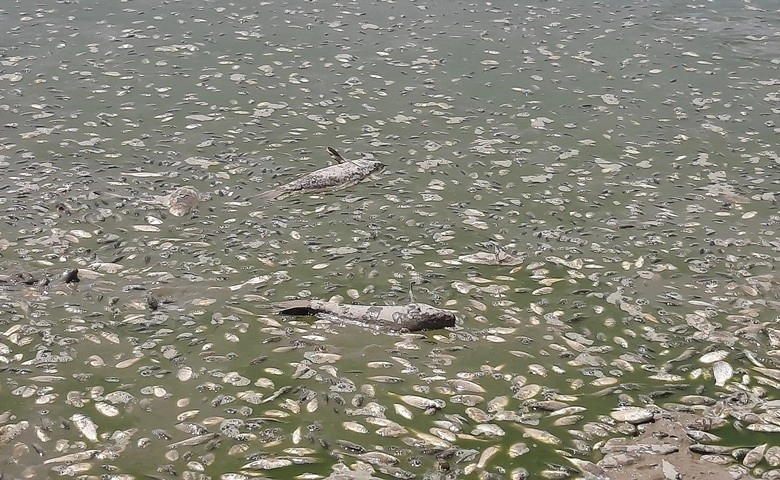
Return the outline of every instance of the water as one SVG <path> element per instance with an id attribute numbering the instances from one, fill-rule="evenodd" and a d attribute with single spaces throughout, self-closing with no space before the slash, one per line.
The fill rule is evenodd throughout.
<path id="1" fill-rule="evenodd" d="M 442 380 L 469 376 L 485 388 L 484 401 L 508 395 L 508 409 L 526 412 L 528 403 L 512 397 L 511 382 L 521 374 L 544 389 L 535 399 L 573 394 L 589 422 L 618 406 L 617 394 L 594 398 L 598 376 L 640 385 L 625 392 L 642 405 L 670 383 L 647 378 L 659 370 L 682 377 L 659 404 L 698 390 L 711 397 L 760 384 L 743 349 L 776 369 L 777 347 L 764 329 L 777 319 L 777 208 L 778 12 L 772 2 L 624 5 L 620 2 L 458 3 L 448 2 L 292 3 L 80 2 L 12 3 L 1 8 L 0 108 L 2 112 L 0 230 L 3 402 L 14 417 L 5 424 L 30 423 L 17 437 L 4 441 L 2 472 L 15 477 L 54 476 L 47 459 L 82 449 L 115 447 L 120 453 L 88 459 L 85 474 L 165 475 L 167 469 L 216 477 L 241 469 L 252 453 L 292 456 L 284 448 L 312 447 L 313 465 L 283 467 L 284 476 L 329 472 L 336 460 L 356 461 L 334 445 L 340 438 L 399 457 L 398 467 L 418 475 L 437 470 L 433 453 L 401 441 L 429 429 L 444 413 L 468 418 L 464 405 L 454 403 Z M 291 298 L 339 298 L 362 303 L 406 303 L 410 284 L 417 300 L 458 311 L 461 333 L 433 332 L 407 338 L 275 315 L 271 303 Z M 327 145 L 350 159 L 369 154 L 389 165 L 382 178 L 337 193 L 305 196 L 265 205 L 252 202 L 252 195 L 328 164 Z M 562 447 L 534 444 L 536 454 L 510 459 L 505 448 L 522 438 L 523 424 L 496 421 L 507 434 L 499 439 L 459 438 L 456 447 L 480 452 L 497 441 L 503 448 L 484 470 L 499 474 L 520 465 L 533 472 L 567 461 L 553 450 L 571 447 L 571 435 L 544 416 L 537 427 L 562 438 Z M 373 385 L 388 417 L 411 430 L 397 439 L 374 434 L 378 427 L 345 413 L 362 385 Z M 191 410 L 192 420 L 217 433 L 222 419 L 241 418 L 243 436 L 168 451 L 167 445 L 191 436 L 176 429 L 177 416 Z M 186 184 L 203 193 L 197 214 L 176 218 L 158 198 Z M 413 421 L 395 414 L 393 404 L 408 393 L 444 399 L 448 406 L 430 417 L 412 407 Z M 720 347 L 742 372 L 719 388 L 699 356 Z M 494 251 L 496 244 L 510 254 L 527 256 L 522 266 L 466 264 L 459 256 Z M 603 365 L 585 368 L 568 363 L 577 355 L 572 333 L 593 341 Z M 314 363 L 312 378 L 293 378 L 307 351 L 339 353 L 333 370 Z M 127 391 L 135 398 L 110 418 L 94 407 L 112 391 Z M 87 440 L 67 420 L 80 411 L 98 423 L 99 442 Z M 267 397 L 285 385 L 292 391 L 258 406 L 237 397 L 249 389 Z M 292 406 L 311 389 L 321 404 L 312 412 Z M 355 384 L 340 393 L 347 404 L 325 403 L 326 393 L 344 388 L 344 378 Z M 638 350 L 646 353 L 630 372 L 617 359 Z M 345 431 L 343 421 L 358 421 L 369 427 L 368 435 Z M 78 267 L 80 283 L 63 284 L 61 273 Z M 403 378 L 397 385 L 371 382 L 375 374 Z M 225 382 L 228 371 L 249 379 L 248 386 Z M 688 361 L 666 363 L 691 346 L 696 352 Z M 130 430 L 128 444 L 109 438 L 114 431 Z M 145 295 L 152 290 L 161 308 L 150 312 Z M 194 373 L 189 380 L 175 377 L 186 366 Z M 529 372 L 529 364 L 543 366 L 547 376 Z M 450 465 L 462 471 L 477 459 Z M 371 362 L 389 362 L 390 368 L 366 367 Z M 295 444 L 296 427 L 309 434 Z M 85 404 L 65 400 L 78 392 Z"/>

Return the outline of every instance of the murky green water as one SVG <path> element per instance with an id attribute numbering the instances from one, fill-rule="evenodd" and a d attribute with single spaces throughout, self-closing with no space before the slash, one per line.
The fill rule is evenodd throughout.
<path id="1" fill-rule="evenodd" d="M 776 383 L 752 369 L 757 363 L 776 370 L 779 346 L 771 331 L 778 318 L 778 136 L 780 23 L 774 2 L 638 3 L 539 2 L 535 3 L 388 2 L 329 4 L 318 2 L 54 2 L 14 2 L 0 7 L 0 111 L 2 115 L 0 205 L 0 350 L 2 419 L 1 471 L 12 478 L 109 475 L 224 478 L 263 457 L 310 463 L 271 470 L 276 478 L 329 473 L 338 460 L 353 466 L 359 453 L 344 447 L 342 439 L 396 457 L 396 468 L 419 477 L 441 470 L 442 446 L 419 440 L 445 419 L 460 436 L 448 445 L 477 455 L 459 462 L 449 455 L 450 476 L 505 475 L 520 466 L 532 472 L 567 463 L 565 453 L 596 461 L 599 455 L 579 450 L 572 433 L 626 402 L 664 405 L 694 393 L 717 398 L 740 389 L 763 389 L 768 399 L 777 399 Z M 296 298 L 339 298 L 360 303 L 406 303 L 411 282 L 416 300 L 455 310 L 462 321 L 455 330 L 403 336 L 274 315 L 270 303 Z M 336 192 L 258 205 L 253 195 L 328 164 L 327 145 L 351 159 L 369 153 L 389 166 L 381 179 Z M 197 212 L 177 219 L 159 199 L 185 184 L 203 194 Z M 586 407 L 581 422 L 564 428 L 532 402 L 556 399 Z M 371 402 L 386 407 L 384 415 L 407 429 L 396 436 L 382 436 L 356 409 Z M 460 257 L 496 249 L 526 258 L 521 267 L 467 263 Z M 403 394 L 443 399 L 448 405 L 430 415 L 409 405 L 411 420 L 394 408 Z M 736 373 L 719 387 L 703 354 L 722 349 Z M 487 402 L 506 396 L 505 410 L 528 416 L 522 422 L 495 420 Z M 168 446 L 193 437 L 184 421 L 216 435 L 195 445 Z M 524 436 L 526 426 L 551 432 L 561 443 L 551 446 Z M 84 414 L 98 425 L 95 439 L 77 428 L 72 415 Z M 474 381 L 484 392 L 455 391 L 446 381 L 458 378 Z M 480 422 L 499 426 L 504 435 L 470 434 Z M 747 439 L 730 425 L 718 433 L 739 446 Z M 541 387 L 532 398 L 513 398 L 523 384 Z M 525 441 L 531 453 L 511 458 L 508 446 Z M 86 449 L 96 453 L 77 461 L 51 460 Z M 311 361 L 322 351 L 341 355 L 333 364 Z M 479 395 L 475 405 L 488 418 L 460 402 L 462 394 Z M 78 267 L 80 283 L 63 283 L 61 273 Z M 375 464 L 377 476 L 407 475 Z M 751 437 L 758 443 L 778 443 L 768 432 Z M 343 422 L 359 422 L 368 433 L 346 430 Z M 157 311 L 148 309 L 148 291 L 161 302 Z M 479 461 L 490 445 L 500 446 L 496 456 Z M 397 377 L 400 383 L 377 383 L 377 375 Z M 576 361 L 586 351 L 592 366 Z M 277 398 L 257 404 L 287 386 Z"/>

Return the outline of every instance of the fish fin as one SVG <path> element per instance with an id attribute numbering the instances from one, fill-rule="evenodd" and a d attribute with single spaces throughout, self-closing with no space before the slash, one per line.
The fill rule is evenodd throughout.
<path id="1" fill-rule="evenodd" d="M 331 157 L 339 163 L 344 163 L 345 161 L 341 155 L 333 148 L 329 146 L 326 148 Z"/>

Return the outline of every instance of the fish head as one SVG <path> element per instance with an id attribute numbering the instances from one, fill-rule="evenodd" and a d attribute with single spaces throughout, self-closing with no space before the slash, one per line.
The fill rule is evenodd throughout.
<path id="1" fill-rule="evenodd" d="M 346 163 L 351 164 L 354 168 L 354 174 L 359 176 L 361 180 L 368 178 L 371 179 L 378 179 L 381 173 L 385 170 L 386 166 L 384 163 L 377 160 L 366 158 L 355 160 Z"/>
<path id="2" fill-rule="evenodd" d="M 373 160 L 366 160 L 370 176 L 377 176 L 383 172 L 386 168 L 386 164 L 379 161 Z"/>
<path id="3" fill-rule="evenodd" d="M 429 330 L 455 326 L 456 322 L 456 318 L 455 313 L 449 310 L 442 309 L 421 303 L 408 304 L 406 314 L 414 313 L 414 316 L 419 319 L 419 323 L 422 330 Z"/>

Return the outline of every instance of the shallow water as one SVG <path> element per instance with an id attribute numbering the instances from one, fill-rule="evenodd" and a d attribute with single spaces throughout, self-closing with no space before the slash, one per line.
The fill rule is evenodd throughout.
<path id="1" fill-rule="evenodd" d="M 597 455 L 578 451 L 570 431 L 607 414 L 628 396 L 635 405 L 671 403 L 692 392 L 715 398 L 740 389 L 764 389 L 771 400 L 777 392 L 753 370 L 752 358 L 777 369 L 778 342 L 767 333 L 778 314 L 777 115 L 780 101 L 778 12 L 771 2 L 710 2 L 698 5 L 565 2 L 467 4 L 458 2 L 286 3 L 142 2 L 48 2 L 8 4 L 0 9 L 2 130 L 0 218 L 2 403 L 10 413 L 4 425 L 21 425 L 19 435 L 3 435 L 2 472 L 13 477 L 111 474 L 225 476 L 262 456 L 299 456 L 283 449 L 312 447 L 312 465 L 281 467 L 284 477 L 311 472 L 327 475 L 336 461 L 356 462 L 338 439 L 395 455 L 401 469 L 420 476 L 437 470 L 436 449 L 403 443 L 450 413 L 464 420 L 456 448 L 477 450 L 477 458 L 450 463 L 452 475 L 468 475 L 488 445 L 501 445 L 499 453 L 476 470 L 502 475 L 520 466 L 537 473 L 551 464 L 569 466 L 561 450 L 595 461 Z M 416 300 L 456 310 L 462 322 L 456 330 L 403 336 L 274 315 L 270 303 L 293 298 L 337 298 L 362 303 L 406 303 L 411 285 Z M 328 164 L 328 144 L 350 159 L 369 154 L 389 165 L 381 178 L 341 191 L 260 204 L 253 195 Z M 481 410 L 495 397 L 508 396 L 506 410 L 532 415 L 523 423 L 488 419 L 506 433 L 498 438 L 467 437 L 477 423 L 446 381 L 467 378 L 483 387 Z M 379 435 L 363 416 L 346 414 L 362 399 L 387 407 L 385 415 L 409 429 L 398 438 Z M 556 398 L 587 407 L 578 425 L 560 428 L 531 402 Z M 198 211 L 180 218 L 171 214 L 163 197 L 184 184 L 202 192 Z M 175 428 L 185 418 L 221 435 L 216 442 L 167 450 L 166 446 L 193 436 Z M 393 410 L 402 394 L 444 399 L 448 406 L 430 415 L 411 406 L 411 420 Z M 521 266 L 471 264 L 460 258 L 497 248 L 526 259 Z M 45 461 L 85 448 L 102 451 L 77 473 L 51 470 L 65 463 Z M 718 387 L 705 353 L 721 349 L 737 374 Z M 534 422 L 562 440 L 558 447 L 521 437 Z M 71 418 L 79 412 L 99 425 L 95 441 L 79 432 Z M 521 375 L 542 388 L 531 399 L 513 398 Z M 252 404 L 245 392 L 252 390 L 266 398 L 284 386 L 292 389 L 267 403 Z M 508 456 L 508 447 L 518 440 L 540 455 Z M 310 360 L 317 351 L 342 355 L 329 367 Z M 114 399 L 116 411 L 105 410 L 107 392 L 130 393 L 127 403 Z M 732 425 L 718 434 L 741 446 L 745 439 Z M 78 267 L 81 282 L 64 284 L 61 273 Z M 573 361 L 588 346 L 595 366 Z M 348 421 L 363 423 L 368 434 L 344 430 Z M 397 376 L 401 383 L 378 383 L 376 375 Z M 225 419 L 238 419 L 238 433 L 225 426 Z M 773 434 L 759 434 L 755 443 L 773 442 Z M 111 435 L 127 429 L 127 443 Z M 670 362 L 690 348 L 689 359 Z M 149 310 L 151 291 L 160 308 Z M 651 379 L 658 371 L 678 377 Z"/>

